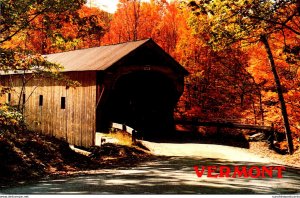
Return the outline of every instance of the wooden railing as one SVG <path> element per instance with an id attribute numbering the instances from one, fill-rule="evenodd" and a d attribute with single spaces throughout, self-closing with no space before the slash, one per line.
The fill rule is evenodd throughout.
<path id="1" fill-rule="evenodd" d="M 210 121 L 192 120 L 175 120 L 175 124 L 189 125 L 198 126 L 207 126 L 223 128 L 229 128 L 246 129 L 255 130 L 266 131 L 270 132 L 275 131 L 273 123 L 271 126 L 255 125 L 249 124 L 245 124 L 228 121 Z"/>
<path id="2" fill-rule="evenodd" d="M 267 141 L 269 145 L 269 148 L 278 152 L 278 149 L 274 146 L 274 142 L 275 138 L 277 141 L 277 132 L 274 127 L 274 125 L 272 122 L 271 126 L 245 124 L 234 122 L 224 120 L 212 121 L 191 120 L 190 120 L 175 120 L 175 124 L 189 125 L 196 126 L 204 126 L 222 128 L 230 128 L 243 129 L 258 130 L 265 133 L 266 137 L 267 137 Z"/>

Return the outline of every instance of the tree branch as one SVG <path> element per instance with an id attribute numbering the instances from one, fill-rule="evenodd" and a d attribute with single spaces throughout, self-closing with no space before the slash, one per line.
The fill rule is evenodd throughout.
<path id="1" fill-rule="evenodd" d="M 46 11 L 47 9 L 48 8 L 44 8 L 43 10 L 39 12 L 32 18 L 25 23 L 27 24 L 24 24 L 17 30 L 13 33 L 2 40 L 0 40 L 0 44 L 6 42 L 4 41 L 8 41 L 9 40 L 21 31 L 27 27 L 30 22 L 31 22 Z"/>

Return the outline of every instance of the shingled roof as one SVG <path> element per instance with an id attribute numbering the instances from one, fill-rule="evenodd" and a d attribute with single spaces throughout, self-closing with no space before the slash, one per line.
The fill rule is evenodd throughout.
<path id="1" fill-rule="evenodd" d="M 105 70 L 113 65 L 129 54 L 147 43 L 151 43 L 155 48 L 159 48 L 166 56 L 166 57 L 172 61 L 173 65 L 176 65 L 177 69 L 180 69 L 185 74 L 189 73 L 185 69 L 170 56 L 165 52 L 151 39 L 147 39 L 145 40 L 135 41 L 118 44 L 97 47 L 77 50 L 59 53 L 44 55 L 44 56 L 48 61 L 62 65 L 64 68 L 64 72 L 71 71 L 94 71 Z"/>

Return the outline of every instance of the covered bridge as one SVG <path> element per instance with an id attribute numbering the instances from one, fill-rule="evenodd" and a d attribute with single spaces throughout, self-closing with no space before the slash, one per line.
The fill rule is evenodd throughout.
<path id="1" fill-rule="evenodd" d="M 59 82 L 48 79 L 33 79 L 26 86 L 24 95 L 26 120 L 32 128 L 43 133 L 66 139 L 71 144 L 88 147 L 94 145 L 96 131 L 100 132 L 107 131 L 112 121 L 130 126 L 143 135 L 158 135 L 172 130 L 174 126 L 173 115 L 174 108 L 184 89 L 184 76 L 189 73 L 169 55 L 165 52 L 151 39 L 119 44 L 45 55 L 46 59 L 52 62 L 60 64 L 64 67 L 64 74 L 68 76 L 73 80 L 78 81 L 81 85 L 75 88 L 69 88 Z M 7 94 L 7 102 L 14 104 L 19 96 L 18 91 L 21 85 L 22 77 L 18 74 L 1 76 L 1 82 L 6 86 L 13 86 L 15 91 Z"/>

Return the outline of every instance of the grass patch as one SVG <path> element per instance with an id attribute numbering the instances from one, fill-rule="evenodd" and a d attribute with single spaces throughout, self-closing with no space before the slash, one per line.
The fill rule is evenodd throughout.
<path id="1" fill-rule="evenodd" d="M 132 136 L 128 132 L 120 130 L 121 131 L 112 132 L 107 135 L 107 137 L 116 139 L 118 140 L 118 144 L 128 146 L 132 146 L 135 144 L 132 141 Z"/>

